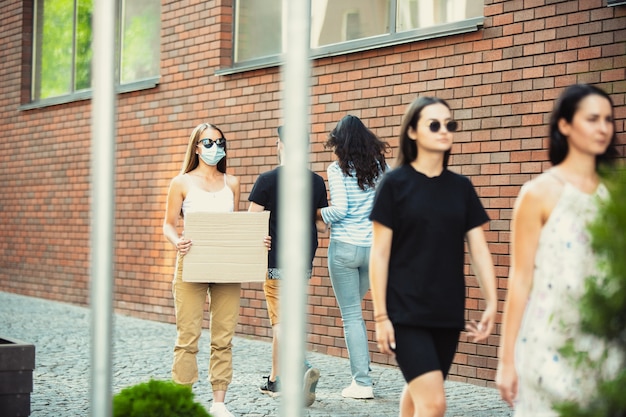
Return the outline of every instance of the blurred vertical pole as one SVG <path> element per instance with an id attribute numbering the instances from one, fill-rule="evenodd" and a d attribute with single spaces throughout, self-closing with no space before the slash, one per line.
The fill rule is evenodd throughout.
<path id="1" fill-rule="evenodd" d="M 91 288 L 90 295 L 92 315 L 91 354 L 91 416 L 96 417 L 110 417 L 112 413 L 112 400 L 111 396 L 112 376 L 112 320 L 113 274 L 114 184 L 115 120 L 115 54 L 116 0 L 94 0 L 92 19 L 93 25 L 92 91 L 91 122 L 92 137 L 91 158 L 92 205 L 91 226 Z"/>
<path id="2" fill-rule="evenodd" d="M 286 52 L 283 70 L 284 161 L 279 181 L 280 208 L 279 229 L 281 244 L 279 254 L 279 263 L 281 271 L 280 317 L 279 360 L 281 383 L 281 401 L 279 410 L 282 417 L 296 417 L 302 415 L 304 402 L 303 389 L 303 369 L 305 346 L 307 272 L 309 268 L 311 213 L 311 177 L 308 169 L 309 95 L 310 73 L 310 0 L 283 0 L 282 4 L 286 11 Z"/>

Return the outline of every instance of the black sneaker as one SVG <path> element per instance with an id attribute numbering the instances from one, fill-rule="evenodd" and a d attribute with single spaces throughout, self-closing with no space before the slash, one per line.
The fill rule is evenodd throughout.
<path id="1" fill-rule="evenodd" d="M 279 381 L 277 377 L 275 381 L 270 381 L 270 375 L 262 377 L 266 380 L 261 386 L 259 390 L 263 393 L 268 395 L 272 397 L 276 397 L 280 395 L 279 386 Z"/>
<path id="2" fill-rule="evenodd" d="M 316 368 L 312 367 L 307 369 L 304 375 L 304 387 L 303 385 L 305 407 L 311 406 L 314 402 L 316 398 L 315 390 L 320 377 L 320 370 Z"/>

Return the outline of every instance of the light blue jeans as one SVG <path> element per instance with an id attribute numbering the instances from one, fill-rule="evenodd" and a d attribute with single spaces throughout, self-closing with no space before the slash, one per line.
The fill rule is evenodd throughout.
<path id="1" fill-rule="evenodd" d="M 328 265 L 331 282 L 341 312 L 346 343 L 349 355 L 352 378 L 361 386 L 372 386 L 372 381 L 369 372 L 370 360 L 366 328 L 362 313 L 361 301 L 369 288 L 369 263 L 370 247 L 362 247 L 331 239 L 328 250 Z"/>

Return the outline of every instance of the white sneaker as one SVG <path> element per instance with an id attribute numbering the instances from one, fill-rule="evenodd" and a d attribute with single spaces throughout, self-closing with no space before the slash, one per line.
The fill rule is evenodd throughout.
<path id="1" fill-rule="evenodd" d="M 350 386 L 342 390 L 342 396 L 347 398 L 362 399 L 370 399 L 374 398 L 372 386 L 365 386 L 359 385 L 353 380 Z"/>
<path id="2" fill-rule="evenodd" d="M 236 417 L 228 410 L 223 402 L 214 402 L 210 408 L 209 413 L 210 413 L 212 417 Z"/>
<path id="3" fill-rule="evenodd" d="M 306 407 L 310 407 L 314 402 L 316 398 L 315 390 L 319 380 L 320 376 L 320 370 L 317 368 L 311 367 L 307 369 L 304 375 L 304 383 L 303 387 L 305 404 Z"/>

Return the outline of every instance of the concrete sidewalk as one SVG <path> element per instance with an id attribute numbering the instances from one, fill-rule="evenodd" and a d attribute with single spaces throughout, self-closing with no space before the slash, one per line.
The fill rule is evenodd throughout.
<path id="1" fill-rule="evenodd" d="M 90 310 L 86 308 L 8 293 L 0 292 L 0 335 L 34 344 L 36 348 L 36 368 L 34 372 L 34 391 L 31 396 L 31 417 L 84 417 L 89 415 L 90 341 Z M 404 382 L 398 368 L 372 364 L 375 400 L 343 399 L 340 394 L 341 389 L 350 384 L 349 363 L 347 359 L 311 352 L 306 355 L 311 363 L 321 370 L 316 402 L 302 413 L 305 417 L 397 417 L 399 396 Z M 154 379 L 169 380 L 173 346 L 176 334 L 174 325 L 143 320 L 120 315 L 114 315 L 113 393 L 134 384 Z M 260 393 L 258 387 L 269 370 L 271 355 L 269 342 L 236 337 L 234 344 L 234 377 L 226 398 L 228 409 L 238 417 L 261 417 L 278 416 L 279 400 Z M 467 384 L 447 381 L 446 386 L 448 405 L 447 417 L 504 417 L 512 414 L 506 404 L 501 401 L 496 390 Z M 211 397 L 210 386 L 207 380 L 209 333 L 205 330 L 201 339 L 201 350 L 199 354 L 200 380 L 194 387 L 195 397 L 209 410 Z"/>

